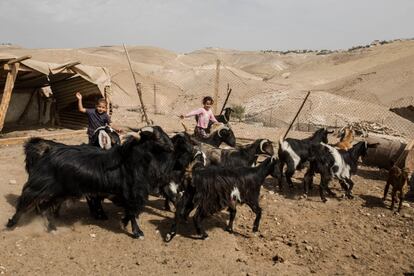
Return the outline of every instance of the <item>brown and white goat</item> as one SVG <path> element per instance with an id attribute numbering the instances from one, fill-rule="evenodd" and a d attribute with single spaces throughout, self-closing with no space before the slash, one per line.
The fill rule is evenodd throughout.
<path id="1" fill-rule="evenodd" d="M 384 195 L 382 200 L 385 201 L 389 188 L 390 185 L 392 185 L 392 190 L 391 194 L 392 200 L 390 209 L 394 211 L 394 205 L 397 200 L 397 192 L 399 192 L 399 205 L 397 211 L 399 213 L 402 205 L 403 197 L 404 193 L 403 192 L 404 186 L 408 183 L 409 171 L 407 168 L 400 169 L 399 167 L 394 165 L 389 171 L 387 182 L 384 191 Z"/>
<path id="2" fill-rule="evenodd" d="M 341 137 L 339 142 L 334 145 L 335 147 L 339 149 L 346 150 L 346 151 L 352 148 L 352 143 L 354 139 L 354 135 L 353 132 L 352 127 L 347 127 L 342 130 L 342 132 Z"/>

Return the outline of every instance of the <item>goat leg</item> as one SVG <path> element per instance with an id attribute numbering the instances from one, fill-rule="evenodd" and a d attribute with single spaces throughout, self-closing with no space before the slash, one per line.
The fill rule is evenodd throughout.
<path id="1" fill-rule="evenodd" d="M 229 232 L 229 233 L 233 233 L 233 225 L 236 214 L 236 208 L 231 207 L 230 206 L 228 210 L 230 215 L 230 216 L 228 225 L 225 230 Z"/>
<path id="2" fill-rule="evenodd" d="M 261 218 L 262 210 L 258 204 L 257 202 L 249 204 L 248 204 L 249 206 L 256 215 L 256 217 L 254 221 L 253 228 L 253 232 L 257 232 L 259 227 L 260 220 Z"/>
<path id="3" fill-rule="evenodd" d="M 204 239 L 208 238 L 208 234 L 205 231 L 201 224 L 202 220 L 206 217 L 203 212 L 204 211 L 201 211 L 200 207 L 198 207 L 195 214 L 193 219 L 194 223 L 197 233 L 200 237 L 200 238 L 204 240 Z"/>
<path id="4" fill-rule="evenodd" d="M 401 189 L 399 191 L 399 204 L 397 212 L 399 213 L 401 209 L 403 200 L 403 190 L 401 186 Z"/>
<path id="5" fill-rule="evenodd" d="M 91 215 L 96 219 L 101 220 L 107 220 L 108 218 L 103 209 L 102 204 L 102 197 L 96 196 L 86 196 L 87 204 L 88 204 Z"/>
<path id="6" fill-rule="evenodd" d="M 395 202 L 397 199 L 397 194 L 396 196 L 397 190 L 394 186 L 392 189 L 392 193 L 391 194 L 392 200 L 390 209 L 393 211 L 394 210 L 394 206 Z"/>
<path id="7" fill-rule="evenodd" d="M 132 230 L 132 234 L 133 238 L 138 238 L 142 239 L 144 238 L 144 234 L 140 228 L 139 228 L 135 214 L 130 213 L 129 215 L 128 215 L 131 222 Z"/>
<path id="8" fill-rule="evenodd" d="M 391 182 L 389 181 L 387 181 L 384 191 L 384 194 L 382 200 L 385 201 L 386 199 L 386 197 L 388 193 Z"/>
<path id="9" fill-rule="evenodd" d="M 352 195 L 352 191 L 354 184 L 354 182 L 349 178 L 347 178 L 346 181 L 347 182 L 349 186 L 347 191 L 346 194 L 349 199 L 353 199 L 355 197 Z"/>

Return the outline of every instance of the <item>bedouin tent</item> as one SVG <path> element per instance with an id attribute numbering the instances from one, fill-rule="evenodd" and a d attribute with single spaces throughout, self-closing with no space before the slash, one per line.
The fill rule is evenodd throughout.
<path id="1" fill-rule="evenodd" d="M 87 126 L 87 118 L 78 111 L 75 93 L 79 91 L 83 96 L 84 107 L 94 107 L 96 100 L 102 97 L 106 98 L 110 106 L 110 98 L 111 84 L 110 75 L 107 69 L 103 67 L 90 66 L 84 65 L 79 62 L 71 62 L 63 64 L 50 63 L 33 60 L 30 56 L 18 57 L 12 55 L 0 54 L 0 132 L 47 124 L 65 128 L 78 129 Z"/>

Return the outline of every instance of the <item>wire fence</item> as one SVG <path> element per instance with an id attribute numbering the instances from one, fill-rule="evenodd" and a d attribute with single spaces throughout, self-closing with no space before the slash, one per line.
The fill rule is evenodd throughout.
<path id="1" fill-rule="evenodd" d="M 307 91 L 299 90 L 293 90 L 282 82 L 277 82 L 247 72 L 221 63 L 218 72 L 215 64 L 196 67 L 178 77 L 172 76 L 170 80 L 165 82 L 155 81 L 143 81 L 141 85 L 147 112 L 151 114 L 170 114 L 177 115 L 186 113 L 191 110 L 200 106 L 203 97 L 209 95 L 214 97 L 216 92 L 217 109 L 215 113 L 219 113 L 229 91 L 231 91 L 227 106 L 237 110 L 232 119 L 253 125 L 280 128 L 286 128 L 290 123 L 305 96 Z M 407 97 L 396 101 L 391 105 L 384 104 L 375 97 L 370 97 L 368 93 L 346 93 L 333 91 L 315 90 L 311 94 L 293 126 L 293 130 L 310 132 L 320 127 L 341 128 L 348 125 L 352 125 L 356 128 L 369 132 L 402 137 L 409 139 L 414 139 L 414 97 Z M 290 76 L 282 74 L 282 79 Z"/>

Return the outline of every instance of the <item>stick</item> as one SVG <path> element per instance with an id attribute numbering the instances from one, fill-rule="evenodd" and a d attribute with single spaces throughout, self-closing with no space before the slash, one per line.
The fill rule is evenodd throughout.
<path id="1" fill-rule="evenodd" d="M 123 45 L 127 58 L 131 72 L 131 73 L 133 77 L 136 88 L 140 101 L 143 112 L 144 117 L 147 124 L 147 125 L 151 125 L 150 124 L 148 117 L 146 113 L 146 109 L 142 98 L 142 92 L 140 87 L 140 83 L 137 82 L 132 66 L 130 59 L 129 54 L 125 45 L 124 43 Z"/>
<path id="2" fill-rule="evenodd" d="M 233 90 L 229 87 L 229 83 L 228 85 L 227 90 L 227 95 L 222 107 L 222 108 L 219 115 L 221 115 L 223 112 L 228 100 L 230 95 L 232 91 Z"/>
<path id="3" fill-rule="evenodd" d="M 286 132 L 283 137 L 283 141 L 284 140 L 289 132 L 295 121 L 302 109 L 309 96 L 311 92 L 309 90 L 301 105 L 295 116 L 289 126 Z"/>

